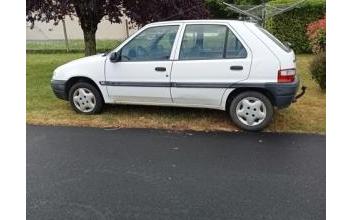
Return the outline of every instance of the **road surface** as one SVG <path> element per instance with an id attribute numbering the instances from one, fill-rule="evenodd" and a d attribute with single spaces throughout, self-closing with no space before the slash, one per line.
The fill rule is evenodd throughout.
<path id="1" fill-rule="evenodd" d="M 141 219 L 145 220 L 170 219 L 244 219 L 304 220 L 325 219 L 325 197 L 326 159 L 325 136 L 314 135 L 260 133 L 227 133 L 173 132 L 161 130 L 135 129 L 107 129 L 89 128 L 47 127 L 27 125 L 27 219 Z"/>

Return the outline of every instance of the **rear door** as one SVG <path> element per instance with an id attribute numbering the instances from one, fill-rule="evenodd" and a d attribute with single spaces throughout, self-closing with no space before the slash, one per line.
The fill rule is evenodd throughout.
<path id="1" fill-rule="evenodd" d="M 186 24 L 183 28 L 183 36 L 178 48 L 178 56 L 174 62 L 171 75 L 172 86 L 171 91 L 173 102 L 178 104 L 208 106 L 219 106 L 225 90 L 235 83 L 247 79 L 250 71 L 251 61 L 251 54 L 249 49 L 232 29 L 226 24 Z"/>

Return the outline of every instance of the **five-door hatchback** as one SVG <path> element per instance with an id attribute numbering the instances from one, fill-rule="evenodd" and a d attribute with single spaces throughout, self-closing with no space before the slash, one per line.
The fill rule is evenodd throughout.
<path id="1" fill-rule="evenodd" d="M 73 109 L 77 112 L 85 114 L 93 114 L 98 113 L 102 110 L 104 103 L 173 106 L 219 109 L 228 111 L 233 122 L 242 129 L 254 131 L 263 129 L 272 120 L 274 107 L 281 108 L 289 106 L 295 99 L 295 95 L 299 84 L 296 74 L 295 55 L 293 51 L 260 26 L 249 22 L 225 20 L 184 20 L 153 23 L 145 26 L 109 53 L 96 55 L 75 60 L 59 67 L 55 70 L 51 81 L 53 90 L 57 97 L 70 101 Z"/>

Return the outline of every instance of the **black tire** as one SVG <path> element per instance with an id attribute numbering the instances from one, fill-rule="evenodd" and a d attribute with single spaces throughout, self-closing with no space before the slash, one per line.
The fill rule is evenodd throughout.
<path id="1" fill-rule="evenodd" d="M 96 88 L 96 87 L 90 84 L 91 83 L 82 82 L 78 82 L 71 87 L 69 91 L 69 99 L 71 106 L 77 113 L 84 114 L 88 115 L 97 114 L 101 112 L 104 104 L 103 98 L 100 93 Z M 80 88 L 87 89 L 91 91 L 94 94 L 95 98 L 95 104 L 94 108 L 90 111 L 89 112 L 85 112 L 81 111 L 79 108 L 78 109 L 74 103 L 73 98 L 74 92 Z"/>
<path id="2" fill-rule="evenodd" d="M 241 93 L 234 97 L 230 104 L 229 111 L 230 116 L 234 123 L 240 128 L 247 131 L 259 131 L 265 128 L 271 121 L 273 117 L 273 106 L 269 99 L 263 94 L 259 92 L 253 91 L 247 91 Z M 266 110 L 266 115 L 263 121 L 258 124 L 254 125 L 251 126 L 244 123 L 239 119 L 236 113 L 236 108 L 240 101 L 246 98 L 247 97 L 253 97 L 260 100 L 265 106 Z"/>

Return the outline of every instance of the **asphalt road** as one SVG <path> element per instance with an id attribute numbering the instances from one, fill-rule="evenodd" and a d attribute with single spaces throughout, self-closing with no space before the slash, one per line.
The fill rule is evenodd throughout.
<path id="1" fill-rule="evenodd" d="M 260 133 L 177 133 L 157 130 L 137 129 L 109 130 L 90 128 L 43 127 L 27 125 L 27 219 L 144 219 L 246 219 L 304 220 L 325 219 L 325 171 L 326 159 L 325 136 L 310 135 Z"/>

